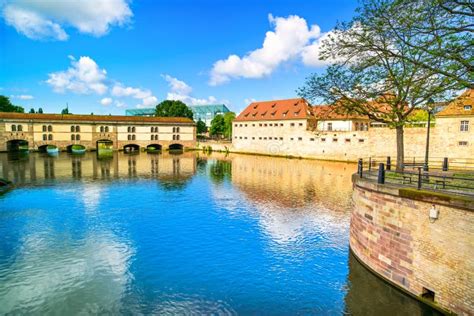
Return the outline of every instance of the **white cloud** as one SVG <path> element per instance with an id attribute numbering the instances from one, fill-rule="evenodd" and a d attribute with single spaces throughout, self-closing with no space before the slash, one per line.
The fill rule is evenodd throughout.
<path id="1" fill-rule="evenodd" d="M 11 99 L 12 98 L 23 100 L 31 100 L 35 98 L 31 95 L 11 95 Z"/>
<path id="2" fill-rule="evenodd" d="M 107 97 L 102 99 L 101 99 L 100 103 L 105 106 L 107 106 L 111 104 L 112 104 L 113 101 L 112 98 Z"/>
<path id="3" fill-rule="evenodd" d="M 322 36 L 315 40 L 309 45 L 303 48 L 301 55 L 303 63 L 308 66 L 319 67 L 325 66 L 331 63 L 331 60 L 319 60 L 323 41 L 334 35 L 334 32 L 329 32 L 322 34 Z"/>
<path id="4" fill-rule="evenodd" d="M 158 103 L 158 99 L 154 96 L 150 90 L 146 89 L 137 88 L 131 87 L 127 87 L 120 83 L 114 85 L 111 91 L 111 95 L 118 97 L 131 97 L 137 99 L 141 99 L 143 103 L 135 105 L 138 108 L 144 108 L 153 106 Z"/>
<path id="5" fill-rule="evenodd" d="M 128 105 L 121 101 L 117 100 L 115 102 L 116 107 L 120 108 L 124 108 L 129 106 Z"/>
<path id="6" fill-rule="evenodd" d="M 79 60 L 71 59 L 71 66 L 68 70 L 51 73 L 49 74 L 49 78 L 46 82 L 52 87 L 55 92 L 62 93 L 69 91 L 80 94 L 88 94 L 94 92 L 98 94 L 104 94 L 108 89 L 106 84 L 104 83 L 106 79 L 106 73 L 105 69 L 100 69 L 95 61 L 89 57 L 85 56 L 81 56 Z"/>
<path id="7" fill-rule="evenodd" d="M 170 90 L 167 94 L 166 100 L 178 100 L 188 105 L 198 105 L 213 104 L 218 103 L 218 99 L 213 96 L 209 96 L 208 98 L 195 98 L 190 95 L 192 88 L 183 81 L 180 80 L 169 75 L 163 75 L 163 77 L 168 83 Z"/>
<path id="8" fill-rule="evenodd" d="M 65 30 L 66 27 L 76 28 L 79 32 L 96 36 L 101 36 L 109 32 L 110 27 L 116 25 L 121 26 L 129 22 L 133 14 L 130 8 L 127 0 L 96 0 L 92 1 L 88 0 L 62 1 L 26 0 L 5 0 L 2 5 L 1 12 L 6 24 L 13 26 L 17 31 L 32 39 L 43 39 L 64 40 L 68 40 L 68 35 Z"/>
<path id="9" fill-rule="evenodd" d="M 319 38 L 321 34 L 319 25 L 313 25 L 309 28 L 305 19 L 295 15 L 291 15 L 286 18 L 280 17 L 274 17 L 270 14 L 268 18 L 270 22 L 274 27 L 274 31 L 267 32 L 261 48 L 254 50 L 242 57 L 233 54 L 226 59 L 217 61 L 213 66 L 211 72 L 210 85 L 217 85 L 222 84 L 233 78 L 260 78 L 270 74 L 282 63 L 300 56 L 302 52 L 310 40 Z"/>

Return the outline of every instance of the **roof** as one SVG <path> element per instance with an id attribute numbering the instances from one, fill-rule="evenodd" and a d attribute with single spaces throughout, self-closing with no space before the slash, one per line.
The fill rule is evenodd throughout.
<path id="1" fill-rule="evenodd" d="M 193 112 L 194 114 L 201 115 L 205 115 L 209 113 L 211 113 L 211 115 L 213 115 L 217 113 L 226 113 L 230 111 L 225 104 L 204 104 L 202 105 L 194 105 L 188 106 Z"/>
<path id="2" fill-rule="evenodd" d="M 43 121 L 53 121 L 94 122 L 123 122 L 146 123 L 170 123 L 195 124 L 191 119 L 182 117 L 155 117 L 133 116 L 98 115 L 84 115 L 64 114 L 66 115 L 58 114 L 50 114 L 28 113 L 0 112 L 0 119 L 34 120 Z"/>
<path id="3" fill-rule="evenodd" d="M 311 106 L 304 98 L 298 98 L 294 99 L 278 100 L 254 102 L 247 106 L 237 117 L 234 121 L 248 121 L 271 120 L 282 120 L 305 119 L 312 118 L 312 113 Z"/>
<path id="4" fill-rule="evenodd" d="M 452 101 L 442 110 L 435 115 L 438 117 L 461 116 L 474 116 L 474 89 L 468 89 L 462 93 L 459 97 Z"/>
<path id="5" fill-rule="evenodd" d="M 364 119 L 369 119 L 367 118 L 369 117 L 358 114 L 350 114 L 342 112 L 341 110 L 336 107 L 332 105 L 319 105 L 312 108 L 314 117 L 318 120 L 341 120 Z"/>

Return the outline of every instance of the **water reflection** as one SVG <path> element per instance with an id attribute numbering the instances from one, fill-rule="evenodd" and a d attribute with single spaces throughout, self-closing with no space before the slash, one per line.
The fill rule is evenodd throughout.
<path id="1" fill-rule="evenodd" d="M 348 246 L 351 193 L 350 177 L 355 168 L 352 164 L 241 155 L 204 154 L 191 152 L 164 154 L 131 154 L 115 153 L 106 158 L 98 157 L 91 152 L 79 157 L 61 153 L 57 158 L 35 153 L 21 158 L 0 154 L 0 177 L 13 181 L 18 187 L 0 198 L 0 314 L 78 314 L 331 314 L 376 315 L 393 313 L 420 315 L 427 312 L 420 304 L 383 283 L 350 257 Z"/>

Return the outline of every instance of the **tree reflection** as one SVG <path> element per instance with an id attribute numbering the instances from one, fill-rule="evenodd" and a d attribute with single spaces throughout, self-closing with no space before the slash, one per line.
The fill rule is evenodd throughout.
<path id="1" fill-rule="evenodd" d="M 232 177 L 232 162 L 230 161 L 220 160 L 216 160 L 211 163 L 210 164 L 210 174 L 209 172 L 210 178 L 214 183 L 219 184 L 225 181 L 226 180 L 231 181 Z"/>

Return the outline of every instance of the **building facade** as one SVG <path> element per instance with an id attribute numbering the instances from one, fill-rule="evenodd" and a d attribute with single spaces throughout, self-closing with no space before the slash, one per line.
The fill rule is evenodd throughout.
<path id="1" fill-rule="evenodd" d="M 239 152 L 292 156 L 345 161 L 355 161 L 359 158 L 373 156 L 396 156 L 396 130 L 378 124 L 360 116 L 346 116 L 336 113 L 326 106 L 311 106 L 305 99 L 291 99 L 274 101 L 256 102 L 249 105 L 233 122 L 232 151 Z M 474 157 L 474 112 L 472 108 L 474 104 L 474 90 L 469 90 L 452 102 L 436 115 L 436 123 L 431 129 L 429 149 L 431 158 L 469 158 Z M 406 126 L 404 133 L 405 157 L 422 157 L 425 151 L 427 128 L 426 123 L 418 126 Z"/>
<path id="2" fill-rule="evenodd" d="M 15 113 L 0 113 L 0 151 L 7 151 L 20 142 L 27 143 L 29 149 L 37 150 L 46 145 L 57 145 L 61 150 L 65 150 L 70 146 L 76 144 L 83 145 L 89 150 L 97 149 L 97 143 L 101 141 L 111 142 L 113 149 L 122 151 L 125 147 L 142 148 L 152 145 L 156 148 L 168 149 L 175 148 L 194 147 L 196 138 L 194 121 L 186 118 L 169 118 L 147 117 L 119 116 L 83 115 L 37 114 Z"/>

